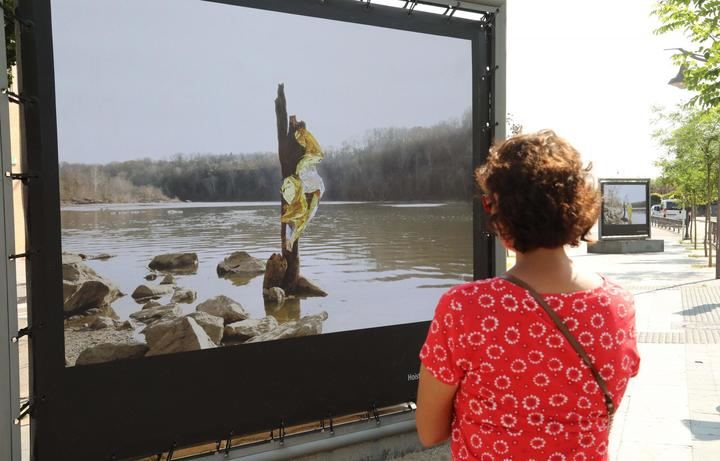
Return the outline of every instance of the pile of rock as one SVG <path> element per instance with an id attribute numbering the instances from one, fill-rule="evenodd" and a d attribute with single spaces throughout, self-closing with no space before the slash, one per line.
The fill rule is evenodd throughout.
<path id="1" fill-rule="evenodd" d="M 197 296 L 195 291 L 179 287 L 173 274 L 184 274 L 197 272 L 198 260 L 196 253 L 172 253 L 155 256 L 148 266 L 152 271 L 144 277 L 149 282 L 163 277 L 158 284 L 141 284 L 132 293 L 131 297 L 143 307 L 130 315 L 130 321 L 120 322 L 110 304 L 122 295 L 112 283 L 104 279 L 83 263 L 81 255 L 63 255 L 63 266 L 66 320 L 66 328 L 74 328 L 76 332 L 90 333 L 103 330 L 126 331 L 128 335 L 107 337 L 117 342 L 98 342 L 91 338 L 93 345 L 82 350 L 76 361 L 77 366 L 123 359 L 207 349 L 232 344 L 251 343 L 286 338 L 322 334 L 322 325 L 329 315 L 325 312 L 281 323 L 272 315 L 254 319 L 239 303 L 223 295 L 210 298 L 197 305 L 194 312 L 184 315 L 179 303 L 194 303 Z M 265 263 L 244 252 L 234 252 L 218 265 L 217 274 L 223 277 L 242 277 L 249 279 L 264 273 L 268 276 Z M 279 286 L 271 286 L 263 290 L 264 298 L 275 305 L 282 305 L 288 296 Z M 327 294 L 302 276 L 298 281 L 296 291 L 305 295 L 322 296 Z M 145 337 L 145 343 L 132 339 L 132 333 L 138 324 L 145 325 L 140 332 Z"/>

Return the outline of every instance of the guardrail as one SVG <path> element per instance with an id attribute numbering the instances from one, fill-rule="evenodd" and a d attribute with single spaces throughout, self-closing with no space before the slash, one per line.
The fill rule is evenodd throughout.
<path id="1" fill-rule="evenodd" d="M 675 219 L 659 217 L 651 217 L 651 224 L 657 227 L 669 230 L 673 232 L 676 232 L 682 235 L 685 225 L 684 220 L 680 219 Z"/>
<path id="2" fill-rule="evenodd" d="M 682 219 L 676 219 L 657 217 L 651 217 L 651 223 L 653 226 L 669 230 L 677 233 L 682 236 L 684 231 L 685 224 Z M 710 237 L 710 242 L 715 248 L 719 248 L 717 238 L 717 221 L 711 221 L 708 233 Z M 697 223 L 701 232 L 704 232 L 703 226 L 706 224 L 699 218 L 698 223 Z M 706 241 L 703 237 L 702 241 L 705 243 Z"/>

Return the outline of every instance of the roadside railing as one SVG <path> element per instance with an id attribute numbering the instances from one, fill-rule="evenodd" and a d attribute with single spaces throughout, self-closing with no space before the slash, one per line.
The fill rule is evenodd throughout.
<path id="1" fill-rule="evenodd" d="M 656 227 L 669 230 L 673 232 L 677 232 L 678 234 L 682 235 L 685 226 L 684 219 L 675 219 L 659 217 L 651 217 L 651 224 Z"/>

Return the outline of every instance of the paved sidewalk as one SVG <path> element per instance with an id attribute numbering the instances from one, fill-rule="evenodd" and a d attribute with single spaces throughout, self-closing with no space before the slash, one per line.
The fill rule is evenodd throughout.
<path id="1" fill-rule="evenodd" d="M 714 268 L 701 267 L 705 259 L 689 257 L 677 234 L 653 228 L 653 238 L 665 239 L 665 252 L 628 255 L 610 255 L 588 254 L 584 246 L 570 251 L 577 267 L 602 273 L 635 294 L 639 348 L 642 360 L 640 372 L 631 382 L 616 416 L 611 436 L 610 457 L 611 461 L 720 461 L 720 281 L 714 281 Z M 403 461 L 437 461 L 449 459 L 447 446 L 401 457 Z"/>

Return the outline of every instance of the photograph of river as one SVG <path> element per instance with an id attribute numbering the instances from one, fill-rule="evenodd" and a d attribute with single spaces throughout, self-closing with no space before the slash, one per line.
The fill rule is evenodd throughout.
<path id="1" fill-rule="evenodd" d="M 604 224 L 617 225 L 617 224 L 628 225 L 643 225 L 647 224 L 647 207 L 646 186 L 643 182 L 639 184 L 604 184 L 603 189 L 603 219 Z"/>
<path id="2" fill-rule="evenodd" d="M 472 219 L 471 44 L 464 40 L 344 23 L 193 0 L 123 1 L 64 0 L 52 2 L 60 175 L 66 366 L 80 365 L 362 329 L 431 320 L 439 296 L 451 286 L 472 279 Z M 298 152 L 288 170 L 285 156 L 289 145 Z M 80 14 L 88 27 L 74 27 Z"/>

